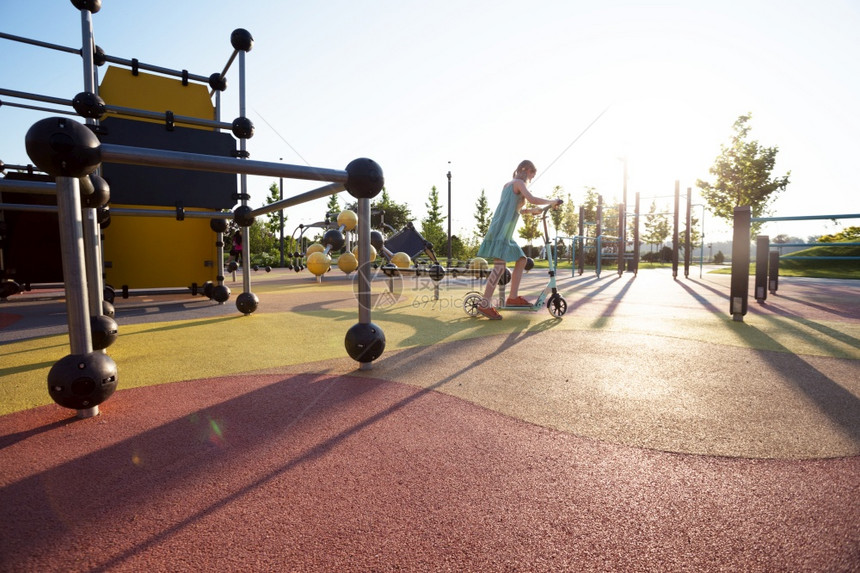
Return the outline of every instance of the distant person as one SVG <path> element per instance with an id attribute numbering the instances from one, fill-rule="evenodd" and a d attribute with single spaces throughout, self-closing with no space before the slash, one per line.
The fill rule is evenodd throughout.
<path id="1" fill-rule="evenodd" d="M 241 230 L 237 230 L 234 234 L 232 238 L 232 247 L 230 253 L 234 260 L 237 264 L 241 264 L 242 262 L 243 247 Z"/>
<path id="2" fill-rule="evenodd" d="M 487 280 L 483 299 L 479 305 L 478 312 L 492 320 L 498 320 L 502 318 L 490 301 L 508 262 L 516 262 L 510 284 L 510 294 L 504 306 L 528 307 L 533 305 L 517 293 L 527 259 L 522 249 L 512 238 L 521 213 L 540 214 L 541 208 L 524 208 L 526 202 L 536 205 L 552 205 L 555 209 L 563 203 L 562 199 L 549 199 L 537 197 L 531 194 L 525 185 L 536 176 L 536 168 L 531 161 L 523 160 L 513 174 L 513 179 L 504 185 L 499 204 L 493 216 L 486 235 L 478 251 L 477 256 L 494 260 L 493 268 Z"/>

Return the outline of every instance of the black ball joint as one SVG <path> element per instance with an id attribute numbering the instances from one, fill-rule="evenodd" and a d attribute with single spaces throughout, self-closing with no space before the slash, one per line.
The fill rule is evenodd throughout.
<path id="1" fill-rule="evenodd" d="M 94 14 L 100 11 L 101 7 L 101 0 L 71 0 L 72 5 L 76 8 L 80 10 L 87 10 Z"/>
<path id="2" fill-rule="evenodd" d="M 254 126 L 251 120 L 246 117 L 237 117 L 232 123 L 232 132 L 234 136 L 240 139 L 250 139 L 254 134 Z"/>
<path id="3" fill-rule="evenodd" d="M 384 185 L 384 177 L 381 167 L 373 160 L 366 158 L 359 158 L 350 162 L 346 168 L 347 176 L 347 180 L 344 185 L 347 191 L 355 198 L 373 198 L 381 191 Z"/>
<path id="4" fill-rule="evenodd" d="M 84 125 L 69 118 L 61 117 L 50 117 L 36 122 L 28 131 L 25 137 L 25 148 L 30 158 L 38 168 L 54 177 L 82 177 L 95 171 L 101 162 L 100 142 L 94 133 Z"/>
<path id="5" fill-rule="evenodd" d="M 253 46 L 253 38 L 250 32 L 246 29 L 238 28 L 231 33 L 231 44 L 235 50 L 246 52 L 249 52 Z"/>

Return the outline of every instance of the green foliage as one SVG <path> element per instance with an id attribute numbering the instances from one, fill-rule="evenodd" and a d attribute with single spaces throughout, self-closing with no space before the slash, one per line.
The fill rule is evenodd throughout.
<path id="1" fill-rule="evenodd" d="M 585 199 L 582 206 L 584 214 L 584 219 L 586 223 L 595 223 L 597 219 L 597 199 L 598 195 L 595 188 L 590 186 L 585 187 L 586 191 Z M 596 236 L 596 228 L 593 226 L 587 226 L 584 230 L 585 236 L 590 237 Z"/>
<path id="2" fill-rule="evenodd" d="M 525 212 L 522 216 L 523 223 L 518 232 L 519 237 L 526 240 L 529 245 L 532 245 L 533 240 L 541 236 L 541 232 L 539 228 L 540 217 Z"/>
<path id="3" fill-rule="evenodd" d="M 566 200 L 562 208 L 563 214 L 560 227 L 561 234 L 568 236 L 575 236 L 578 232 L 578 223 L 579 217 L 570 194 L 567 194 Z"/>
<path id="4" fill-rule="evenodd" d="M 767 213 L 767 208 L 776 193 L 785 189 L 789 183 L 790 171 L 783 177 L 771 178 L 779 147 L 763 147 L 756 141 L 748 141 L 751 114 L 739 116 L 733 126 L 734 133 L 728 145 L 721 145 L 721 152 L 708 172 L 715 177 L 713 183 L 698 179 L 696 184 L 709 206 L 711 212 L 731 223 L 733 219 L 733 209 L 738 206 L 751 206 L 752 217 L 761 217 Z M 762 223 L 753 223 L 751 233 L 756 236 Z"/>
<path id="5" fill-rule="evenodd" d="M 407 204 L 393 201 L 384 187 L 381 193 L 376 200 L 371 203 L 371 228 L 382 231 L 386 235 L 393 233 L 389 226 L 398 231 L 404 228 L 413 218 Z M 357 201 L 354 201 L 346 206 L 345 208 L 358 212 Z"/>
<path id="6" fill-rule="evenodd" d="M 644 228 L 644 232 L 642 236 L 642 240 L 651 245 L 659 245 L 666 241 L 670 233 L 670 225 L 667 216 L 656 212 L 656 201 L 652 201 L 648 214 L 645 215 Z"/>
<path id="7" fill-rule="evenodd" d="M 557 230 L 560 229 L 564 215 L 563 209 L 551 209 L 549 213 L 553 224 L 553 228 Z M 561 186 L 555 186 L 550 196 L 552 198 L 562 199 L 563 189 Z"/>
<path id="8" fill-rule="evenodd" d="M 482 189 L 476 205 L 476 211 L 474 217 L 477 223 L 476 236 L 483 238 L 487 234 L 492 218 L 490 214 L 490 209 L 484 188 Z"/>
<path id="9" fill-rule="evenodd" d="M 433 185 L 428 197 L 428 202 L 424 204 L 427 209 L 427 215 L 421 222 L 421 233 L 425 240 L 431 242 L 437 255 L 447 255 L 447 233 L 442 224 L 446 219 L 442 214 L 442 209 L 439 200 L 439 196 L 437 188 Z M 452 252 L 453 250 L 453 240 L 452 242 Z"/>
<path id="10" fill-rule="evenodd" d="M 329 199 L 326 206 L 326 212 L 324 216 L 325 219 L 330 219 L 331 221 L 335 221 L 338 215 L 342 210 L 340 206 L 339 199 L 337 194 L 332 194 Z"/>
<path id="11" fill-rule="evenodd" d="M 860 241 L 860 226 L 850 226 L 836 233 L 819 237 L 817 242 L 856 242 Z"/>
<path id="12" fill-rule="evenodd" d="M 725 255 L 721 252 L 723 251 L 718 251 L 713 257 L 713 262 L 716 264 L 720 265 L 724 264 L 725 260 Z"/>
<path id="13" fill-rule="evenodd" d="M 268 232 L 274 235 L 280 236 L 280 217 L 281 211 L 275 211 L 265 215 L 266 218 L 264 226 Z M 266 199 L 266 205 L 270 205 L 280 200 L 280 188 L 278 183 L 274 182 L 269 186 L 269 193 Z M 288 218 L 285 212 L 282 219 L 286 222 L 287 218 Z"/>

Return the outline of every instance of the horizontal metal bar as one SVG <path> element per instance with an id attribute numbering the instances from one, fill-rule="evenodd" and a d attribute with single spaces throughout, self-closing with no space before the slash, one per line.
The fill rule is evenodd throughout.
<path id="1" fill-rule="evenodd" d="M 0 192 L 24 193 L 37 194 L 56 194 L 56 184 L 52 182 L 34 181 L 10 180 L 6 178 L 0 178 Z"/>
<path id="2" fill-rule="evenodd" d="M 71 110 L 62 110 L 58 109 L 32 105 L 16 103 L 14 102 L 0 100 L 0 107 L 5 106 L 12 107 L 56 114 L 61 114 L 77 116 L 77 113 Z"/>
<path id="3" fill-rule="evenodd" d="M 233 158 L 213 156 L 201 154 L 133 147 L 102 143 L 100 147 L 102 161 L 110 163 L 115 163 L 229 173 L 291 178 L 292 179 L 323 181 L 346 183 L 348 175 L 346 171 Z"/>
<path id="4" fill-rule="evenodd" d="M 0 38 L 2 38 L 32 45 L 80 55 L 81 51 L 78 47 L 78 49 L 50 43 L 0 32 Z"/>
<path id="5" fill-rule="evenodd" d="M 71 100 L 49 96 L 0 88 L 0 95 L 2 95 L 35 101 L 40 101 L 46 103 L 61 105 L 71 106 Z"/>
<path id="6" fill-rule="evenodd" d="M 161 210 L 155 209 L 111 208 L 110 211 L 111 216 L 130 216 L 149 217 L 176 218 L 176 211 L 168 209 Z M 57 205 L 41 205 L 0 203 L 0 211 L 40 212 L 57 213 Z M 234 214 L 230 212 L 204 211 L 190 211 L 186 210 L 183 214 L 184 218 L 232 219 Z"/>
<path id="7" fill-rule="evenodd" d="M 126 115 L 162 121 L 166 121 L 166 112 L 158 112 L 110 105 L 106 105 L 104 110 L 108 113 L 120 115 Z M 230 130 L 233 128 L 231 123 L 222 122 L 189 116 L 173 115 L 173 121 L 177 124 L 188 124 Z"/>
<path id="8" fill-rule="evenodd" d="M 57 205 L 41 205 L 19 204 L 0 203 L 0 211 L 9 211 L 32 212 L 40 212 L 57 213 Z"/>
<path id="9" fill-rule="evenodd" d="M 772 217 L 754 217 L 749 220 L 752 222 L 784 221 L 803 220 L 821 220 L 844 219 L 849 219 L 860 218 L 860 214 L 840 214 L 836 215 L 818 215 L 796 216 Z"/>
<path id="10" fill-rule="evenodd" d="M 320 188 L 269 204 L 252 211 L 252 216 L 256 217 L 265 214 L 270 213 L 310 201 L 327 197 L 345 190 L 343 184 L 339 183 L 333 183 Z"/>
<path id="11" fill-rule="evenodd" d="M 176 218 L 176 210 L 166 209 L 162 210 L 156 209 L 115 208 L 110 208 L 110 212 L 111 216 L 128 216 L 153 217 Z M 204 211 L 191 211 L 187 210 L 182 215 L 187 218 L 233 219 L 233 212 Z"/>
<path id="12" fill-rule="evenodd" d="M 183 71 L 174 70 L 141 62 L 137 62 L 137 69 L 145 70 L 181 78 L 184 76 Z M 130 67 L 134 66 L 134 61 L 112 56 L 105 55 L 105 61 Z M 195 74 L 188 73 L 187 78 L 208 85 L 209 77 Z"/>
<path id="13" fill-rule="evenodd" d="M 780 257 L 780 260 L 786 259 L 797 260 L 860 260 L 860 256 L 797 256 L 785 255 Z"/>
<path id="14" fill-rule="evenodd" d="M 770 247 L 807 247 L 830 246 L 835 246 L 839 247 L 848 246 L 860 246 L 860 242 L 830 242 L 826 243 L 770 243 Z"/>

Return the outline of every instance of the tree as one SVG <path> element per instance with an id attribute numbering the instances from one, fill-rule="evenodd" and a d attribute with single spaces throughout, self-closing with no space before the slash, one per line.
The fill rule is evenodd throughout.
<path id="1" fill-rule="evenodd" d="M 582 205 L 585 222 L 595 224 L 597 219 L 597 199 L 598 195 L 595 188 L 590 186 L 585 186 L 586 194 L 585 199 Z M 590 232 L 587 225 L 584 230 L 585 236 L 589 236 L 594 237 L 596 234 L 596 229 Z"/>
<path id="2" fill-rule="evenodd" d="M 562 209 L 551 209 L 549 213 L 550 214 L 554 229 L 558 231 L 561 227 L 562 222 L 564 213 Z M 563 188 L 560 186 L 555 186 L 550 196 L 552 198 L 562 199 Z"/>
<path id="3" fill-rule="evenodd" d="M 533 240 L 541 236 L 541 232 L 539 228 L 539 216 L 527 213 L 523 213 L 522 217 L 523 223 L 518 232 L 519 237 L 525 239 L 530 246 Z"/>
<path id="4" fill-rule="evenodd" d="M 670 233 L 670 227 L 668 219 L 665 215 L 656 213 L 656 201 L 652 201 L 648 214 L 645 216 L 643 240 L 652 246 L 652 251 L 654 245 L 661 245 L 668 237 Z"/>
<path id="5" fill-rule="evenodd" d="M 824 235 L 818 238 L 817 242 L 855 242 L 860 241 L 860 226 L 850 226 L 836 233 L 828 235 Z"/>
<path id="6" fill-rule="evenodd" d="M 371 228 L 382 231 L 384 235 L 392 232 L 391 228 L 398 231 L 404 228 L 408 222 L 412 221 L 412 217 L 409 207 L 405 204 L 398 203 L 392 200 L 387 191 L 384 187 L 377 199 L 371 203 L 371 208 L 373 213 L 371 216 Z M 354 201 L 345 207 L 358 213 L 357 201 Z"/>
<path id="7" fill-rule="evenodd" d="M 570 194 L 568 193 L 562 209 L 563 215 L 561 222 L 561 230 L 563 234 L 570 237 L 575 236 L 578 232 L 578 214 L 576 211 L 575 206 Z"/>
<path id="8" fill-rule="evenodd" d="M 785 189 L 789 183 L 790 170 L 785 176 L 772 178 L 771 174 L 774 168 L 778 147 L 762 147 L 758 141 L 748 139 L 751 128 L 748 124 L 752 116 L 748 113 L 739 117 L 733 125 L 734 134 L 728 145 L 722 144 L 720 154 L 708 172 L 715 177 L 713 183 L 703 180 L 697 180 L 696 184 L 709 206 L 710 212 L 732 223 L 734 207 L 750 205 L 752 217 L 759 217 L 767 214 L 767 208 L 776 193 Z M 762 223 L 752 223 L 751 235 L 756 235 Z"/>
<path id="9" fill-rule="evenodd" d="M 341 211 L 338 196 L 337 194 L 332 194 L 326 206 L 326 210 L 325 219 L 331 219 L 333 222 L 337 217 Z"/>
<path id="10" fill-rule="evenodd" d="M 477 223 L 476 236 L 483 238 L 487 233 L 492 218 L 490 214 L 490 209 L 484 188 L 482 189 L 476 205 L 476 211 L 474 217 Z"/>
<path id="11" fill-rule="evenodd" d="M 422 234 L 424 239 L 432 243 L 435 251 L 438 253 L 447 253 L 447 234 L 442 225 L 446 218 L 442 214 L 442 210 L 439 200 L 439 196 L 437 188 L 433 186 L 428 197 L 428 202 L 424 204 L 427 209 L 427 215 L 422 221 Z"/>
<path id="12" fill-rule="evenodd" d="M 275 211 L 266 214 L 266 221 L 264 224 L 265 229 L 274 236 L 280 237 L 280 211 Z M 270 205 L 280 200 L 280 188 L 278 183 L 274 182 L 269 186 L 269 193 L 266 200 L 266 205 Z M 286 213 L 284 216 L 284 221 L 288 220 Z"/>

